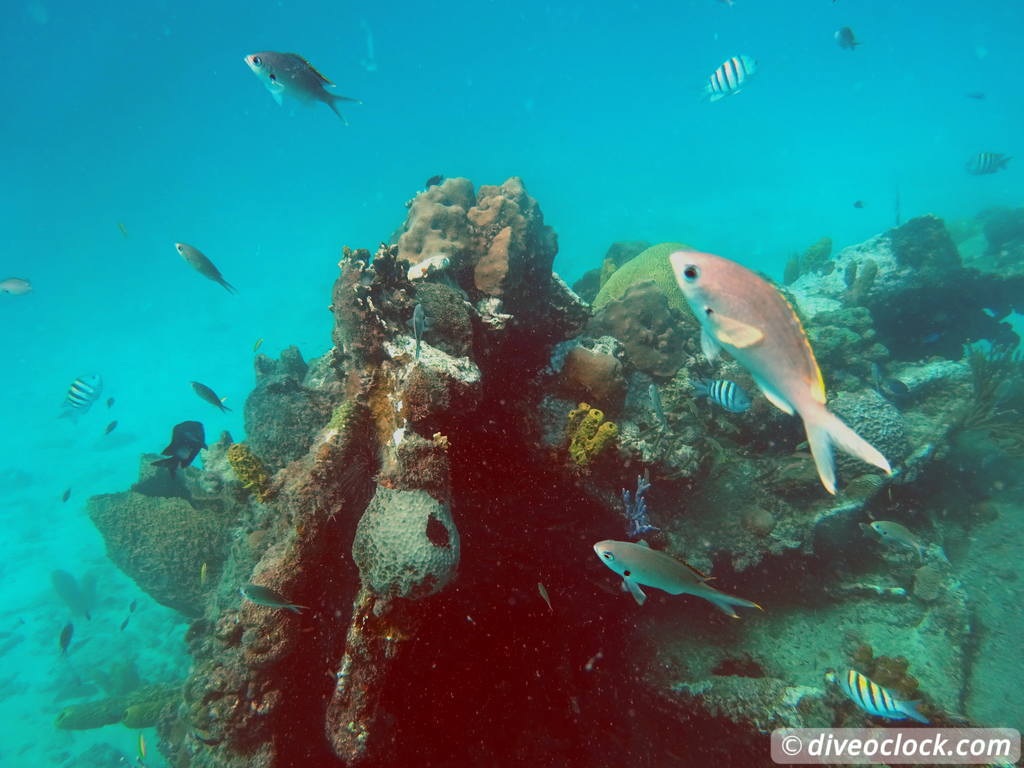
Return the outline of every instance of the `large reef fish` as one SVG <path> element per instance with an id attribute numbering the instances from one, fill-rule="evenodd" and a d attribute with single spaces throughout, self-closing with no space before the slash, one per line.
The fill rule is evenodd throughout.
<path id="1" fill-rule="evenodd" d="M 701 326 L 701 347 L 706 357 L 712 361 L 723 348 L 750 373 L 768 400 L 787 414 L 797 413 L 802 418 L 811 450 L 821 482 L 829 493 L 836 493 L 833 446 L 891 474 L 891 467 L 883 455 L 827 409 L 824 383 L 807 336 L 793 309 L 775 287 L 741 264 L 716 255 L 692 251 L 676 251 L 669 257 L 673 272 L 684 296 Z"/>
<path id="2" fill-rule="evenodd" d="M 361 103 L 358 99 L 335 94 L 326 90 L 325 86 L 334 87 L 334 84 L 323 75 L 304 58 L 297 54 L 266 51 L 247 55 L 244 60 L 251 70 L 265 85 L 278 104 L 282 104 L 283 93 L 301 102 L 323 101 L 347 126 L 348 123 L 337 107 L 336 102 L 341 101 Z"/>
<path id="3" fill-rule="evenodd" d="M 173 477 L 178 469 L 191 465 L 200 450 L 206 448 L 204 430 L 202 424 L 196 421 L 186 421 L 173 426 L 171 442 L 161 453 L 168 457 L 151 463 L 155 466 L 167 467 Z"/>
<path id="4" fill-rule="evenodd" d="M 689 594 L 708 600 L 727 615 L 733 618 L 739 618 L 733 607 L 761 608 L 755 603 L 720 591 L 707 584 L 708 577 L 687 564 L 672 557 L 666 553 L 651 549 L 644 540 L 638 543 L 610 540 L 604 540 L 595 544 L 594 549 L 599 559 L 610 569 L 622 577 L 624 590 L 629 591 L 639 605 L 643 605 L 647 597 L 640 587 L 645 586 L 657 588 L 674 595 Z"/>
<path id="5" fill-rule="evenodd" d="M 855 670 L 851 669 L 842 674 L 829 673 L 828 678 L 837 683 L 842 691 L 861 709 L 874 716 L 895 720 L 912 719 L 925 724 L 931 724 L 917 709 L 918 702 L 898 699 L 889 691 Z"/>

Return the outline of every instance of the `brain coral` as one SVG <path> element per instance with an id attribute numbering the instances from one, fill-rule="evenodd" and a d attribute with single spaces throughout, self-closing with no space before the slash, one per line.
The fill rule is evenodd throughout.
<path id="1" fill-rule="evenodd" d="M 359 522 L 352 547 L 352 554 L 365 586 L 381 596 L 417 599 L 439 592 L 454 576 L 459 560 L 460 542 L 458 533 L 447 506 L 440 503 L 423 490 L 395 490 L 379 487 Z"/>
<path id="2" fill-rule="evenodd" d="M 840 392 L 829 404 L 829 408 L 861 436 L 879 450 L 894 466 L 907 456 L 908 444 L 902 414 L 894 405 L 873 390 L 864 390 L 859 392 Z M 837 451 L 837 464 L 847 477 L 854 477 L 864 474 L 866 464 Z"/>
<path id="3" fill-rule="evenodd" d="M 690 311 L 673 275 L 668 257 L 673 251 L 692 248 L 682 243 L 666 242 L 648 248 L 620 267 L 610 276 L 601 288 L 593 302 L 593 307 L 596 311 L 612 300 L 620 299 L 633 284 L 646 280 L 653 280 L 666 296 L 670 306 L 682 312 L 686 318 L 691 317 Z"/>

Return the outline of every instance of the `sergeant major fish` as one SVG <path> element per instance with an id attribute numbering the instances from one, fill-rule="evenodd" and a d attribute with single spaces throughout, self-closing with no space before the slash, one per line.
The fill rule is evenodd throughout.
<path id="1" fill-rule="evenodd" d="M 691 251 L 676 251 L 669 257 L 673 272 L 684 296 L 701 326 L 701 347 L 707 359 L 714 359 L 723 348 L 753 376 L 755 382 L 770 402 L 784 412 L 801 416 L 821 482 L 829 493 L 835 494 L 834 446 L 891 474 L 891 468 L 884 456 L 827 409 L 824 383 L 808 339 L 794 311 L 777 289 L 752 271 L 733 261 L 715 255 Z"/>
<path id="2" fill-rule="evenodd" d="M 831 671 L 827 677 L 838 684 L 843 693 L 864 711 L 872 715 L 894 720 L 912 719 L 925 724 L 931 724 L 917 709 L 918 702 L 899 700 L 885 688 L 875 683 L 859 672 L 851 669 L 840 675 Z"/>
<path id="3" fill-rule="evenodd" d="M 302 102 L 322 101 L 347 125 L 347 121 L 338 109 L 336 102 L 341 101 L 362 103 L 357 99 L 331 93 L 326 90 L 325 86 L 334 87 L 333 83 L 312 66 L 307 60 L 298 54 L 266 51 L 247 55 L 244 60 L 251 70 L 265 85 L 279 105 L 282 104 L 282 95 L 285 94 Z"/>
<path id="4" fill-rule="evenodd" d="M 980 152 L 969 160 L 965 166 L 968 173 L 972 175 L 987 175 L 995 173 L 1006 168 L 1008 163 L 1012 158 L 1001 153 L 987 152 Z"/>
<path id="5" fill-rule="evenodd" d="M 715 379 L 717 380 L 699 379 L 692 383 L 697 397 L 706 397 L 726 410 L 733 413 L 741 413 L 747 411 L 751 406 L 750 396 L 738 385 L 734 381 Z"/>
<path id="6" fill-rule="evenodd" d="M 231 409 L 225 406 L 221 398 L 209 387 L 199 382 L 192 381 L 191 385 L 196 395 L 206 402 L 217 407 L 222 411 L 230 411 Z"/>
<path id="7" fill-rule="evenodd" d="M 294 604 L 281 594 L 270 588 L 253 584 L 243 584 L 239 590 L 243 597 L 261 606 L 279 609 L 285 609 L 295 613 L 299 613 L 307 607 Z"/>
<path id="8" fill-rule="evenodd" d="M 168 457 L 152 462 L 153 466 L 167 467 L 174 477 L 177 469 L 189 466 L 194 460 L 200 450 L 206 448 L 204 428 L 200 422 L 192 421 L 186 421 L 173 426 L 171 442 L 161 453 Z"/>
<path id="9" fill-rule="evenodd" d="M 175 243 L 175 248 L 185 261 L 203 276 L 217 283 L 223 287 L 230 293 L 237 293 L 236 289 L 224 279 L 222 274 L 209 258 L 196 248 L 184 243 Z"/>
<path id="10" fill-rule="evenodd" d="M 60 417 L 71 417 L 74 421 L 81 415 L 87 412 L 92 405 L 101 395 L 103 386 L 102 377 L 96 373 L 78 377 L 70 386 L 63 403 L 64 409 Z"/>
<path id="11" fill-rule="evenodd" d="M 647 597 L 640 587 L 647 586 L 660 589 L 670 594 L 690 594 L 707 600 L 732 618 L 740 618 L 733 608 L 738 606 L 761 609 L 756 603 L 727 594 L 707 585 L 708 577 L 684 562 L 675 559 L 663 552 L 653 550 L 643 541 L 636 543 L 608 540 L 595 543 L 594 549 L 599 559 L 609 568 L 623 578 L 623 586 L 634 598 L 639 605 L 643 605 Z"/>
<path id="12" fill-rule="evenodd" d="M 747 82 L 749 78 L 757 72 L 757 62 L 749 56 L 742 55 L 732 57 L 722 64 L 711 74 L 705 87 L 705 95 L 712 103 L 728 95 L 738 93 Z"/>

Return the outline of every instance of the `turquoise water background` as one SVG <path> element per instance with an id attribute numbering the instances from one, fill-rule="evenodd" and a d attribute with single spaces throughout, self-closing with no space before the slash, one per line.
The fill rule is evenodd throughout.
<path id="1" fill-rule="evenodd" d="M 252 344 L 262 336 L 268 355 L 296 343 L 307 358 L 326 352 L 330 341 L 329 293 L 341 245 L 374 248 L 402 223 L 406 202 L 430 175 L 467 176 L 479 186 L 520 175 L 560 237 L 556 270 L 570 282 L 595 265 L 615 239 L 681 240 L 778 275 L 788 255 L 827 234 L 842 248 L 892 226 L 897 188 L 904 220 L 929 211 L 950 219 L 1024 201 L 1023 157 L 995 176 L 969 177 L 962 167 L 979 150 L 1021 154 L 1024 4 L 871 0 L 737 0 L 732 8 L 712 0 L 604 4 L 536 2 L 497 3 L 169 2 L 105 4 L 14 0 L 2 15 L 0 43 L 5 51 L 0 276 L 26 276 L 36 289 L 25 297 L 1 296 L 0 520 L 1 632 L 23 617 L 25 640 L 3 655 L 0 756 L 10 766 L 111 733 L 76 735 L 54 731 L 55 692 L 77 659 L 57 654 L 57 635 L 67 618 L 48 581 L 53 568 L 98 574 L 102 599 L 92 622 L 75 621 L 79 656 L 121 646 L 139 654 L 143 677 L 171 676 L 183 666 L 180 625 L 111 566 L 82 506 L 89 495 L 123 489 L 136 478 L 139 453 L 162 450 L 175 422 L 198 418 L 213 441 L 224 428 L 243 438 L 241 409 L 252 382 Z M 241 59 L 263 49 L 301 53 L 361 105 L 340 105 L 351 125 L 345 128 L 324 105 L 277 105 Z M 744 92 L 710 105 L 699 99 L 706 78 L 727 56 L 754 56 L 761 68 Z M 85 373 L 101 373 L 114 408 L 99 403 L 79 423 L 55 418 L 69 383 Z M 235 297 L 191 271 L 172 248 L 176 240 L 202 248 L 240 292 Z M 223 415 L 194 396 L 188 381 L 208 383 L 235 409 Z M 838 48 L 832 32 L 850 25 L 863 45 L 852 53 Z M 129 601 L 145 601 L 129 630 L 117 630 Z"/>

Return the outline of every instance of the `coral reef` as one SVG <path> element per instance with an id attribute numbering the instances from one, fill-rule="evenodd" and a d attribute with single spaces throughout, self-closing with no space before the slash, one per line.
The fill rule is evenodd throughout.
<path id="1" fill-rule="evenodd" d="M 631 286 L 644 281 L 652 281 L 664 296 L 670 307 L 677 310 L 685 317 L 690 317 L 688 306 L 679 289 L 671 268 L 668 258 L 672 252 L 682 249 L 689 249 L 690 246 L 676 242 L 666 242 L 647 248 L 617 269 L 602 286 L 593 303 L 594 310 L 599 310 L 611 301 L 621 299 Z"/>
<path id="2" fill-rule="evenodd" d="M 252 491 L 260 501 L 267 501 L 272 493 L 270 478 L 264 465 L 245 443 L 234 443 L 227 450 L 226 457 L 236 477 L 243 487 Z"/>
<path id="3" fill-rule="evenodd" d="M 628 388 L 621 361 L 612 353 L 575 344 L 567 353 L 562 369 L 562 373 L 568 392 L 574 396 L 580 396 L 592 401 L 607 411 L 618 411 L 623 404 Z"/>
<path id="4" fill-rule="evenodd" d="M 600 291 L 618 268 L 634 258 L 642 252 L 651 247 L 651 244 L 645 241 L 624 241 L 613 243 L 608 249 L 602 262 L 601 267 L 587 271 L 583 276 L 572 285 L 572 289 L 585 301 L 592 304 Z"/>

